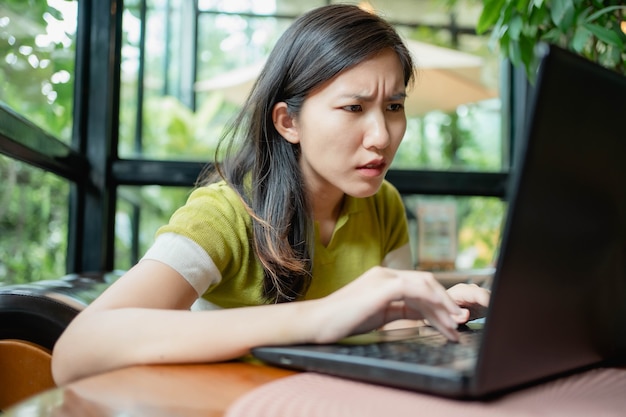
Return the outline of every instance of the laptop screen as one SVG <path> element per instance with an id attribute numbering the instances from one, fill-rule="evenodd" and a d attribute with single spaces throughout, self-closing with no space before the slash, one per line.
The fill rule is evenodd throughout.
<path id="1" fill-rule="evenodd" d="M 510 200 L 494 285 L 494 293 L 485 330 L 484 346 L 479 362 L 481 388 L 488 391 L 497 386 L 514 384 L 591 364 L 626 351 L 626 271 L 624 267 L 626 249 L 626 78 L 561 49 L 544 46 L 543 56 L 516 164 L 513 168 L 509 194 Z"/>

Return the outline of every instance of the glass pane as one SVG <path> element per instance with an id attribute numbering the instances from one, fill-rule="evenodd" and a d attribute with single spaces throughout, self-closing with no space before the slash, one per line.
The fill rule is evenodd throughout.
<path id="1" fill-rule="evenodd" d="M 455 1 L 456 5 L 452 9 L 447 6 L 447 2 L 432 0 L 331 0 L 330 3 L 336 3 L 340 4 L 345 3 L 355 4 L 383 15 L 387 20 L 396 25 L 423 26 L 438 27 L 450 25 L 452 21 L 460 27 L 474 27 L 478 21 L 483 6 L 483 2 L 459 1 Z"/>
<path id="2" fill-rule="evenodd" d="M 493 268 L 497 249 L 500 242 L 500 234 L 507 204 L 502 199 L 487 197 L 468 197 L 412 195 L 404 197 L 409 224 L 412 251 L 417 268 L 432 270 L 472 270 Z"/>
<path id="3" fill-rule="evenodd" d="M 228 0 L 198 0 L 198 6 L 200 11 L 236 13 L 245 13 L 263 15 L 271 15 L 296 16 L 312 8 L 322 6 L 327 4 L 327 0 L 310 0 L 304 1 L 282 0 L 240 0 L 236 1 Z"/>
<path id="4" fill-rule="evenodd" d="M 3 0 L 0 4 L 0 66 L 0 100 L 53 135 L 69 144 L 71 138 L 75 47 L 75 39 L 77 20 L 77 1 L 57 0 Z"/>
<path id="5" fill-rule="evenodd" d="M 199 14 L 179 0 L 148 1 L 143 75 L 140 71 L 141 44 L 140 39 L 141 16 L 138 6 L 127 5 L 124 21 L 126 35 L 124 50 L 120 151 L 122 157 L 143 157 L 153 159 L 183 159 L 207 161 L 213 159 L 215 146 L 226 124 L 240 107 L 274 43 L 292 20 L 301 13 L 323 4 L 301 1 L 230 2 L 214 0 L 198 1 Z M 508 166 L 502 155 L 508 155 L 501 129 L 501 112 L 498 94 L 500 61 L 487 44 L 489 38 L 475 36 L 472 32 L 481 10 L 474 5 L 459 1 L 460 10 L 450 10 L 440 1 L 378 0 L 352 2 L 374 9 L 396 25 L 416 59 L 418 80 L 407 101 L 408 129 L 394 165 L 396 169 L 499 171 Z"/>
<path id="6" fill-rule="evenodd" d="M 142 187 L 134 186 L 123 186 L 118 189 L 118 197 L 116 213 L 115 254 L 114 269 L 127 270 L 139 260 L 153 242 L 157 229 L 168 222 L 170 217 L 176 209 L 184 204 L 191 190 L 178 187 L 146 186 Z"/>
<path id="7" fill-rule="evenodd" d="M 500 126 L 501 121 L 500 104 L 498 100 L 491 100 L 480 103 L 460 106 L 454 111 L 448 113 L 436 111 L 428 113 L 421 117 L 408 118 L 407 131 L 392 165 L 395 169 L 418 169 L 466 171 L 501 171 L 503 164 L 502 157 L 503 153 Z"/>
<path id="8" fill-rule="evenodd" d="M 0 155 L 0 230 L 0 284 L 10 284 L 31 282 L 46 279 L 55 279 L 64 275 L 66 270 L 66 256 L 68 229 L 68 209 L 69 183 L 52 174 L 18 161 Z"/>
<path id="9" fill-rule="evenodd" d="M 501 102 L 499 96 L 500 61 L 488 45 L 488 38 L 471 35 L 452 36 L 451 31 L 426 27 L 415 27 L 408 33 L 406 42 L 416 61 L 417 78 L 413 89 L 409 91 L 406 107 L 408 122 L 407 131 L 394 164 L 394 168 L 467 171 L 500 171 L 509 164 L 503 158 L 507 153 L 503 146 Z"/>
<path id="10" fill-rule="evenodd" d="M 196 43 L 190 39 L 191 34 L 184 31 L 192 27 L 187 23 L 193 14 L 183 6 L 171 1 L 168 8 L 148 7 L 147 16 L 143 79 L 140 70 L 141 49 L 140 36 L 141 21 L 139 8 L 128 8 L 124 16 L 125 41 L 123 51 L 120 127 L 120 156 L 135 157 L 196 160 L 207 161 L 213 159 L 216 143 L 227 121 L 233 117 L 241 103 L 211 86 L 224 74 L 262 63 L 275 41 L 291 21 L 272 17 L 251 18 L 233 14 L 207 12 L 199 14 Z M 143 116 L 138 128 L 139 110 L 138 101 L 142 106 Z M 137 96 L 141 89 L 142 97 Z"/>

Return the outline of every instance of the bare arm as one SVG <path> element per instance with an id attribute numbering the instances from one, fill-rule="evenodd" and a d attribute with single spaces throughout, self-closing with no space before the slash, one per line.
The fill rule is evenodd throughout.
<path id="1" fill-rule="evenodd" d="M 269 344 L 318 343 L 332 342 L 350 334 L 372 330 L 387 322 L 401 318 L 426 319 L 451 339 L 457 339 L 455 328 L 464 313 L 430 274 L 408 271 L 398 271 L 380 267 L 372 269 L 350 284 L 327 297 L 317 300 L 253 307 L 195 312 L 187 310 L 197 297 L 196 292 L 186 280 L 168 266 L 155 261 L 142 261 L 122 277 L 77 317 L 64 332 L 54 349 L 53 372 L 56 382 L 61 384 L 93 374 L 122 367 L 139 364 L 212 362 L 232 359 L 247 353 L 251 347 Z"/>
<path id="2" fill-rule="evenodd" d="M 146 260 L 141 262 L 130 270 L 73 320 L 55 345 L 52 364 L 55 381 L 61 384 L 89 375 L 121 367 L 138 364 L 209 362 L 231 359 L 245 354 L 252 346 L 282 340 L 286 343 L 303 341 L 295 322 L 303 303 L 209 311 L 190 312 L 189 307 L 197 298 L 196 292 L 186 280 L 171 268 L 159 262 Z"/>

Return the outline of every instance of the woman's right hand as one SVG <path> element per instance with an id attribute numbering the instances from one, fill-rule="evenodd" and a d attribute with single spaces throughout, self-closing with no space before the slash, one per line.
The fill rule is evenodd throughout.
<path id="1" fill-rule="evenodd" d="M 454 341 L 458 340 L 457 326 L 469 319 L 468 310 L 460 308 L 442 285 L 429 272 L 409 270 L 399 270 L 381 267 L 374 267 L 349 284 L 319 301 L 322 306 L 318 306 L 321 317 L 320 329 L 315 342 L 320 343 L 333 342 L 352 334 L 367 332 L 378 328 L 392 321 L 401 319 L 426 320 L 449 339 Z M 474 297 L 482 303 L 489 298 L 484 294 L 475 294 Z M 485 291 L 479 288 L 476 292 Z"/>

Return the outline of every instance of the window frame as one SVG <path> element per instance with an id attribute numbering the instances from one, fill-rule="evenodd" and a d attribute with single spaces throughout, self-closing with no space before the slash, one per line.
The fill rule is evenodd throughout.
<path id="1" fill-rule="evenodd" d="M 77 21 L 73 134 L 71 147 L 66 145 L 6 107 L 0 106 L 0 153 L 61 176 L 70 182 L 68 254 L 66 265 L 68 274 L 113 270 L 114 264 L 115 219 L 118 187 L 126 185 L 159 185 L 192 187 L 205 163 L 186 161 L 129 159 L 120 159 L 118 155 L 118 133 L 123 0 L 79 0 Z M 471 172 L 408 170 L 389 170 L 387 178 L 404 194 L 500 197 L 505 200 L 509 172 L 514 161 L 515 141 L 525 116 L 525 105 L 529 87 L 523 71 L 506 64 L 503 73 L 501 87 L 503 130 L 503 169 L 499 172 Z"/>

